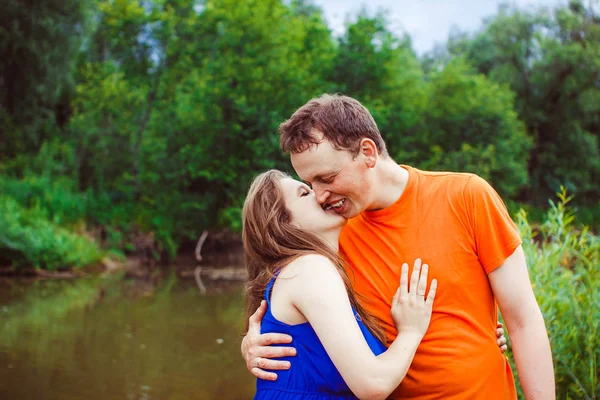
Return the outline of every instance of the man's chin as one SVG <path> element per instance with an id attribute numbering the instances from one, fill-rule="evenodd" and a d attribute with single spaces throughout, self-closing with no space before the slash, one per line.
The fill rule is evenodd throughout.
<path id="1" fill-rule="evenodd" d="M 354 218 L 360 214 L 361 213 L 355 213 L 353 209 L 349 208 L 350 209 L 346 210 L 342 213 L 337 213 L 346 220 L 350 220 L 350 219 Z"/>

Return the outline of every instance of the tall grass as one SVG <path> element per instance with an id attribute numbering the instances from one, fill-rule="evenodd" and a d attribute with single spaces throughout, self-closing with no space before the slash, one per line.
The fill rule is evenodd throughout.
<path id="1" fill-rule="evenodd" d="M 562 399 L 576 398 L 589 399 L 597 399 L 600 395 L 599 365 L 600 361 L 600 237 L 593 235 L 587 228 L 575 229 L 574 212 L 568 205 L 572 198 L 563 190 L 558 196 L 559 202 L 552 202 L 541 225 L 534 230 L 529 222 L 525 211 L 520 211 L 515 218 L 522 237 L 530 275 L 536 296 L 544 317 L 552 348 L 557 388 L 557 398 Z"/>

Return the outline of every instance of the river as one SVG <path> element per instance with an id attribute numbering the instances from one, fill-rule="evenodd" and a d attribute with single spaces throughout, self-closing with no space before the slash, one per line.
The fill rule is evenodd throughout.
<path id="1" fill-rule="evenodd" d="M 241 283 L 205 282 L 209 293 L 201 295 L 193 278 L 181 279 L 170 273 L 164 279 L 128 280 L 118 275 L 65 280 L 20 278 L 0 279 L 0 400 L 68 400 L 75 399 L 98 400 L 103 399 L 160 400 L 251 399 L 255 382 L 246 370 L 239 351 L 243 320 Z"/>

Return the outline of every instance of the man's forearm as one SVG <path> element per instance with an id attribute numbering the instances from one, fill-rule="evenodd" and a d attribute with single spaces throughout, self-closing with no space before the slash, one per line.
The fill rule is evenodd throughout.
<path id="1" fill-rule="evenodd" d="M 535 316 L 520 326 L 508 327 L 518 374 L 526 400 L 555 400 L 555 381 L 551 350 L 542 315 L 538 308 Z"/>

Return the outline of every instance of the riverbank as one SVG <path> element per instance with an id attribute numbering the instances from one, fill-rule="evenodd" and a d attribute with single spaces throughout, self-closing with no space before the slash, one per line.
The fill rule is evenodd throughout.
<path id="1" fill-rule="evenodd" d="M 162 276 L 166 273 L 174 273 L 178 278 L 195 280 L 200 291 L 205 295 L 207 285 L 206 281 L 210 282 L 209 287 L 220 281 L 242 284 L 247 278 L 247 273 L 243 265 L 233 265 L 217 266 L 208 264 L 204 265 L 200 264 L 194 265 L 184 261 L 188 257 L 182 257 L 179 261 L 159 269 L 152 269 L 142 264 L 135 258 L 129 259 L 122 263 L 112 263 L 101 272 L 96 266 L 92 269 L 67 271 L 48 271 L 37 269 L 18 269 L 4 268 L 0 269 L 0 278 L 5 279 L 35 278 L 40 279 L 73 279 L 121 273 L 124 279 L 134 279 L 138 280 L 155 279 Z"/>
<path id="2" fill-rule="evenodd" d="M 179 254 L 172 260 L 159 257 L 153 257 L 157 252 L 157 244 L 152 240 L 153 234 L 138 235 L 135 245 L 126 255 L 108 252 L 101 260 L 89 265 L 79 266 L 72 266 L 53 271 L 40 268 L 18 266 L 0 267 L 0 277 L 8 278 L 15 277 L 30 277 L 62 279 L 69 279 L 80 278 L 92 275 L 123 273 L 125 278 L 143 279 L 172 272 L 182 278 L 202 278 L 212 280 L 243 281 L 248 277 L 244 267 L 243 252 L 240 235 L 230 232 L 213 232 L 208 234 L 204 233 L 195 247 L 190 243 L 183 247 Z M 94 237 L 88 234 L 88 239 L 94 241 Z"/>

